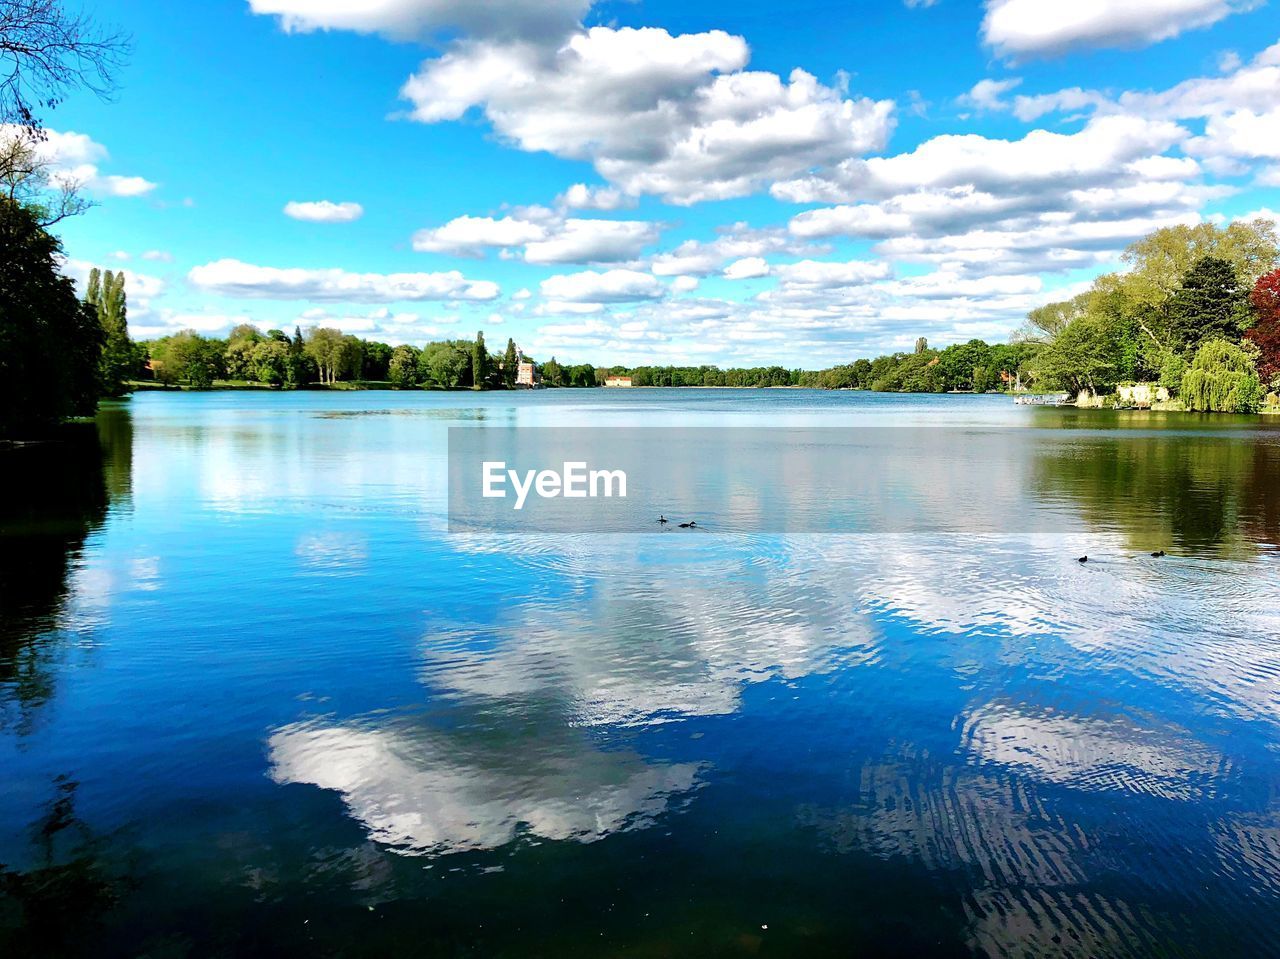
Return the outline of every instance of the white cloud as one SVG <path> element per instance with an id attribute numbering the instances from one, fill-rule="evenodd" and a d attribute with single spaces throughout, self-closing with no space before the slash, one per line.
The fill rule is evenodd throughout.
<path id="1" fill-rule="evenodd" d="M 346 30 L 361 33 L 377 33 L 396 40 L 425 39 L 454 28 L 478 36 L 504 37 L 529 41 L 553 41 L 567 33 L 588 9 L 588 0 L 389 0 L 361 0 L 354 2 L 339 0 L 248 0 L 252 13 L 277 16 L 286 32 L 310 32 L 318 30 Z"/>
<path id="2" fill-rule="evenodd" d="M 697 289 L 699 285 L 699 279 L 693 276 L 683 275 L 674 278 L 671 282 L 671 287 L 674 292 L 683 293 L 691 292 Z"/>
<path id="3" fill-rule="evenodd" d="M 643 221 L 618 221 L 594 219 L 568 219 L 544 239 L 528 243 L 525 249 L 525 261 L 536 264 L 588 263 L 615 262 L 632 259 L 638 256 L 643 248 L 657 241 L 658 229 L 654 224 Z"/>
<path id="4" fill-rule="evenodd" d="M 854 193 L 889 196 L 920 189 L 971 186 L 982 190 L 1021 185 L 1080 185 L 1113 176 L 1124 164 L 1163 152 L 1186 137 L 1187 130 L 1167 120 L 1153 120 L 1132 116 L 1097 117 L 1076 134 L 1064 134 L 1035 129 L 1019 140 L 992 139 L 975 134 L 943 135 L 926 141 L 909 153 L 846 162 L 826 176 L 811 176 L 778 184 L 773 191 L 776 197 L 796 202 L 819 202 L 847 197 Z"/>
<path id="5" fill-rule="evenodd" d="M 724 277 L 731 280 L 740 280 L 767 276 L 770 271 L 769 263 L 761 257 L 746 257 L 730 263 L 723 271 Z"/>
<path id="6" fill-rule="evenodd" d="M 522 149 L 593 162 L 599 174 L 629 195 L 654 194 L 679 204 L 747 195 L 775 180 L 879 148 L 892 126 L 892 102 L 849 98 L 798 69 L 786 81 L 772 73 L 744 70 L 749 55 L 745 40 L 720 31 L 673 36 L 664 30 L 596 27 L 574 33 L 552 56 L 523 44 L 476 40 L 457 44 L 441 57 L 427 62 L 404 86 L 401 94 L 413 104 L 413 117 L 424 123 L 458 119 L 473 108 L 481 110 L 499 135 Z"/>
<path id="7" fill-rule="evenodd" d="M 191 269 L 188 276 L 192 283 L 203 290 L 229 296 L 244 297 L 369 303 L 429 300 L 489 300 L 499 296 L 499 288 L 494 282 L 470 280 L 457 271 L 437 273 L 354 273 L 339 269 L 286 269 L 254 265 L 231 259 L 223 259 Z"/>
<path id="8" fill-rule="evenodd" d="M 525 261 L 533 264 L 612 263 L 634 259 L 639 256 L 643 248 L 657 241 L 660 231 L 656 224 L 640 221 L 547 217 L 541 210 L 531 211 L 541 218 L 537 221 L 509 215 L 501 218 L 460 216 L 438 228 L 422 230 L 415 234 L 413 244 L 417 251 L 479 256 L 488 248 L 508 249 L 522 246 Z"/>
<path id="9" fill-rule="evenodd" d="M 784 288 L 796 288 L 800 287 L 821 289 L 841 287 L 860 286 L 889 277 L 891 271 L 887 263 L 856 260 L 846 261 L 826 261 L 804 260 L 795 263 L 776 266 L 775 270 Z"/>
<path id="10" fill-rule="evenodd" d="M 360 218 L 364 214 L 363 206 L 354 202 L 335 202 L 327 200 L 319 201 L 291 201 L 286 204 L 283 212 L 288 216 L 295 219 L 312 222 L 337 223 L 351 222 Z"/>
<path id="11" fill-rule="evenodd" d="M 167 251 L 161 250 L 148 250 L 141 255 L 142 259 L 150 261 L 163 262 L 172 262 L 174 256 Z"/>
<path id="12" fill-rule="evenodd" d="M 720 229 L 717 237 L 710 241 L 686 240 L 672 250 L 651 257 L 650 266 L 653 273 L 660 276 L 676 276 L 680 275 L 705 276 L 720 272 L 725 264 L 733 260 L 777 254 L 804 256 L 826 252 L 826 248 L 795 237 L 780 229 L 755 229 L 741 222 Z"/>
<path id="13" fill-rule="evenodd" d="M 986 12 L 981 28 L 984 42 L 1008 57 L 1051 56 L 1081 47 L 1139 47 L 1168 39 L 1188 30 L 1205 27 L 1254 4 L 1227 0 L 1080 0 L 1046 3 L 1041 0 L 986 0 Z"/>
<path id="14" fill-rule="evenodd" d="M 651 274 L 627 269 L 615 269 L 602 272 L 588 270 L 573 274 L 555 275 L 541 282 L 540 287 L 543 296 L 547 299 L 572 303 L 618 303 L 660 298 L 666 293 L 663 284 Z"/>
<path id="15" fill-rule="evenodd" d="M 981 109 L 998 110 L 1005 109 L 1007 105 L 1002 98 L 1007 93 L 1022 83 L 1021 78 L 1009 78 L 1004 80 L 984 79 L 975 84 L 968 93 L 959 98 L 961 103 L 972 105 Z"/>
<path id="16" fill-rule="evenodd" d="M 449 253 L 459 255 L 480 256 L 486 248 L 505 248 L 518 246 L 544 238 L 547 231 L 543 225 L 508 216 L 498 218 L 463 215 L 437 228 L 420 230 L 413 236 L 413 248 L 420 252 Z"/>
<path id="17" fill-rule="evenodd" d="M 573 185 L 558 198 L 558 202 L 567 208 L 611 211 L 636 206 L 636 198 L 628 195 L 615 188 L 599 186 L 593 187 L 581 183 Z"/>
<path id="18" fill-rule="evenodd" d="M 151 192 L 158 185 L 140 176 L 125 176 L 101 173 L 99 166 L 110 158 L 107 149 L 87 135 L 71 131 L 63 132 L 51 129 L 44 129 L 41 139 L 33 144 L 36 153 L 48 166 L 52 183 L 56 186 L 70 185 L 99 196 L 136 197 Z M 23 128 L 10 124 L 0 124 L 0 139 L 21 138 L 26 139 L 28 135 Z"/>

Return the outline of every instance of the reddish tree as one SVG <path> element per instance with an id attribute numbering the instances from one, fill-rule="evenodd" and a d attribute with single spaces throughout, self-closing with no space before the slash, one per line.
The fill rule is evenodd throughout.
<path id="1" fill-rule="evenodd" d="M 1258 362 L 1258 372 L 1264 384 L 1270 383 L 1280 372 L 1280 268 L 1260 276 L 1250 295 L 1250 303 L 1256 322 L 1244 335 L 1257 345 L 1261 352 Z"/>

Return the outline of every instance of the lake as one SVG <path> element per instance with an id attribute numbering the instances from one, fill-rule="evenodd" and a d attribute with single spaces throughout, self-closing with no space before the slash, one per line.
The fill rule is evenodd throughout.
<path id="1" fill-rule="evenodd" d="M 1280 429 L 1263 419 L 1020 407 L 1001 396 L 909 396 L 793 390 L 566 390 L 511 394 L 348 392 L 135 394 L 57 444 L 0 452 L 8 490 L 0 524 L 0 951 L 15 955 L 176 956 L 924 956 L 1235 955 L 1273 953 L 1280 936 Z M 449 428 L 715 429 L 714 436 L 765 436 L 784 454 L 723 460 L 754 479 L 731 498 L 707 486 L 700 501 L 633 497 L 635 531 L 450 530 Z M 814 430 L 873 444 L 837 461 Z M 806 485 L 804 464 L 835 463 L 839 482 Z M 663 529 L 655 516 L 693 517 L 700 529 Z M 673 440 L 669 460 L 698 459 Z M 750 523 L 766 513 L 798 525 Z"/>

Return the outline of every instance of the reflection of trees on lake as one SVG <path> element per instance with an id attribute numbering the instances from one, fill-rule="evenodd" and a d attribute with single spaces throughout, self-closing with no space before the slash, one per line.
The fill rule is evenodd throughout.
<path id="1" fill-rule="evenodd" d="M 54 781 L 55 795 L 30 830 L 34 861 L 26 870 L 13 870 L 0 862 L 0 956 L 56 956 L 85 954 L 94 934 L 123 891 L 125 880 L 111 874 L 103 863 L 99 840 L 75 814 L 75 782 L 59 775 Z"/>
<path id="2" fill-rule="evenodd" d="M 29 726 L 32 711 L 50 698 L 52 682 L 51 663 L 58 650 L 57 626 L 67 595 L 69 573 L 89 534 L 103 523 L 110 505 L 127 502 L 131 494 L 132 429 L 128 408 L 119 405 L 102 411 L 95 424 L 68 424 L 56 441 L 0 451 L 0 466 L 6 478 L 6 494 L 0 501 L 0 724 L 5 724 L 16 710 L 20 729 Z"/>
<path id="3" fill-rule="evenodd" d="M 1045 443 L 1036 459 L 1032 486 L 1040 497 L 1070 502 L 1094 526 L 1119 530 L 1132 548 L 1142 550 L 1172 546 L 1192 551 L 1215 550 L 1231 553 L 1250 552 L 1258 544 L 1280 546 L 1280 445 L 1266 432 L 1154 432 L 1132 435 L 1116 430 Z"/>

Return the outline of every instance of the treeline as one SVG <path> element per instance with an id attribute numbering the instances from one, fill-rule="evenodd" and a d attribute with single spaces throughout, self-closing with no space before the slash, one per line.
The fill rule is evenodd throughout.
<path id="1" fill-rule="evenodd" d="M 880 356 L 873 360 L 863 359 L 817 372 L 806 372 L 801 375 L 799 385 L 816 388 L 869 390 L 885 392 L 942 393 L 949 392 L 983 392 L 1012 389 L 1020 382 L 1021 371 L 1032 351 L 1028 344 L 1022 343 L 990 345 L 978 339 L 936 350 L 929 347 L 926 338 L 918 338 L 913 351 Z"/>
<path id="2" fill-rule="evenodd" d="M 1257 412 L 1268 390 L 1280 389 L 1280 274 L 1275 223 L 1260 219 L 1221 228 L 1207 224 L 1159 229 L 1128 248 L 1123 257 L 1128 270 L 1099 277 L 1090 290 L 1076 297 L 1032 311 L 1020 338 L 1033 348 L 1023 370 L 1036 387 L 1105 396 L 1124 383 L 1149 382 L 1165 387 L 1186 409 L 1232 412 Z"/>
<path id="3" fill-rule="evenodd" d="M 226 338 L 204 336 L 190 329 L 150 341 L 147 374 L 160 383 L 206 389 L 218 383 L 254 383 L 289 389 L 344 383 L 385 385 L 403 389 L 502 389 L 515 387 L 520 354 L 510 338 L 503 353 L 489 352 L 481 330 L 475 340 L 457 339 L 432 342 L 420 348 L 363 339 L 331 328 L 294 329 L 292 335 L 275 328 L 264 333 L 248 323 L 234 328 Z M 587 364 L 566 366 L 553 359 L 536 366 L 543 386 L 586 387 L 600 385 L 597 369 Z"/>

